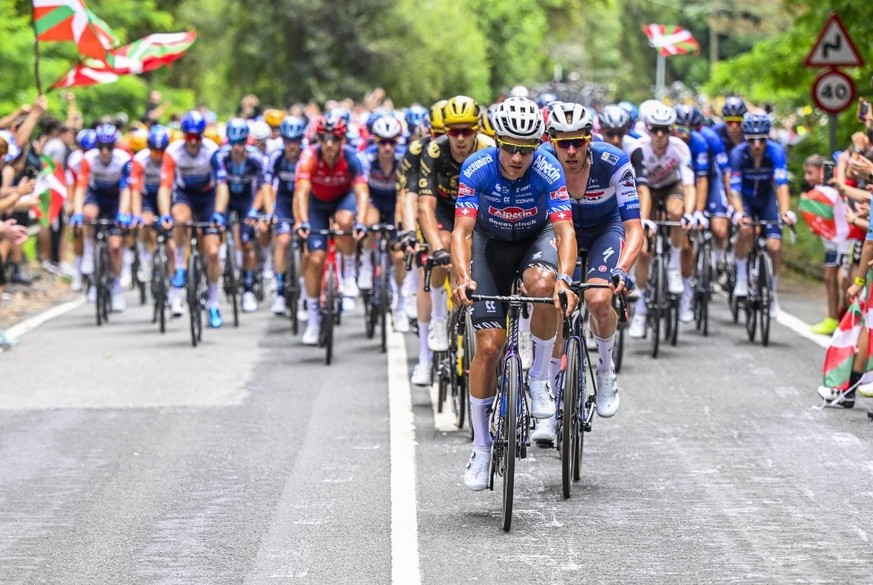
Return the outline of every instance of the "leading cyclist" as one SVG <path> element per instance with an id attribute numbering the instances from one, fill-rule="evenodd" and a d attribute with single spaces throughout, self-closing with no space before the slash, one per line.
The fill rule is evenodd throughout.
<path id="1" fill-rule="evenodd" d="M 535 305 L 531 322 L 536 354 L 530 372 L 531 415 L 539 419 L 552 417 L 556 411 L 549 378 L 549 362 L 556 339 L 560 291 L 567 291 L 570 302 L 568 314 L 578 301 L 569 289 L 576 260 L 577 250 L 565 178 L 559 162 L 547 152 L 537 152 L 545 127 L 539 107 L 530 98 L 510 97 L 498 107 L 492 120 L 499 148 L 491 147 L 471 155 L 461 167 L 452 243 L 452 265 L 457 286 L 451 295 L 455 304 L 472 305 L 472 321 L 476 337 L 476 352 L 470 367 L 470 398 L 474 443 L 465 474 L 465 486 L 478 492 L 487 486 L 491 452 L 489 417 L 497 382 L 496 371 L 506 336 L 506 312 L 502 303 L 470 301 L 466 293 L 467 287 L 485 295 L 510 295 L 517 275 L 521 275 L 525 293 L 537 297 L 554 296 L 555 306 Z"/>

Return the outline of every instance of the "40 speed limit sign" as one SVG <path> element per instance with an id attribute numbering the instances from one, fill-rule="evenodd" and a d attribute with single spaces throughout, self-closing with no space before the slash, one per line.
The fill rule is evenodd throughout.
<path id="1" fill-rule="evenodd" d="M 812 92 L 815 103 L 823 110 L 831 114 L 836 114 L 846 109 L 853 102 L 855 95 L 855 88 L 851 79 L 845 74 L 837 70 L 830 70 L 819 76 L 814 83 Z"/>

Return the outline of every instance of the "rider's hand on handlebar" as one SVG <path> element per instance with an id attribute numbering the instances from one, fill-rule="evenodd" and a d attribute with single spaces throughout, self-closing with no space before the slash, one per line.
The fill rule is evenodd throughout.
<path id="1" fill-rule="evenodd" d="M 693 215 L 689 213 L 685 213 L 680 220 L 683 229 L 688 230 L 692 229 L 694 227 L 695 223 Z"/>
<path id="2" fill-rule="evenodd" d="M 81 227 L 84 222 L 84 217 L 82 213 L 74 213 L 70 218 L 69 223 L 71 227 Z"/>
<path id="3" fill-rule="evenodd" d="M 311 224 L 307 221 L 303 221 L 296 226 L 295 231 L 301 239 L 307 239 L 311 230 Z"/>
<path id="4" fill-rule="evenodd" d="M 616 294 L 620 293 L 629 294 L 635 289 L 635 284 L 632 278 L 620 267 L 616 267 L 611 270 L 611 288 Z"/>
<path id="5" fill-rule="evenodd" d="M 168 230 L 172 228 L 174 221 L 173 216 L 169 214 L 160 217 L 159 221 L 164 229 Z"/>
<path id="6" fill-rule="evenodd" d="M 558 279 L 556 282 L 553 295 L 554 305 L 556 309 L 559 313 L 563 313 L 565 317 L 569 317 L 573 313 L 579 302 L 579 298 L 569 287 L 566 281 Z M 566 298 L 566 309 L 565 303 L 562 299 L 562 296 Z"/>
<path id="7" fill-rule="evenodd" d="M 443 248 L 435 251 L 432 255 L 432 262 L 433 266 L 447 266 L 451 264 L 451 256 L 449 252 Z"/>
<path id="8" fill-rule="evenodd" d="M 648 235 L 652 235 L 656 233 L 657 229 L 657 225 L 652 221 L 648 219 L 642 219 L 641 221 L 644 232 Z"/>
<path id="9" fill-rule="evenodd" d="M 702 211 L 697 210 L 693 214 L 693 218 L 695 223 L 695 227 L 700 230 L 704 230 L 708 228 L 710 224 L 709 219 Z"/>
<path id="10" fill-rule="evenodd" d="M 459 306 L 463 305 L 468 306 L 472 305 L 473 300 L 470 300 L 467 293 L 470 292 L 475 291 L 477 287 L 477 282 L 470 280 L 469 281 L 463 282 L 452 292 L 452 301 L 454 305 Z"/>
<path id="11" fill-rule="evenodd" d="M 797 220 L 797 217 L 794 211 L 789 210 L 782 214 L 781 219 L 783 223 L 790 226 L 795 224 Z"/>
<path id="12" fill-rule="evenodd" d="M 356 222 L 353 227 L 353 235 L 355 239 L 359 241 L 363 239 L 367 235 L 368 231 L 368 227 L 364 224 L 360 222 Z"/>
<path id="13" fill-rule="evenodd" d="M 226 225 L 226 218 L 224 214 L 217 211 L 212 214 L 211 221 L 217 228 L 224 229 Z"/>

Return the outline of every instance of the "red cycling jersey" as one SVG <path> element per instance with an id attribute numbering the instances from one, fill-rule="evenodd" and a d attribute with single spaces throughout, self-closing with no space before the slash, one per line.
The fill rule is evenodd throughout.
<path id="1" fill-rule="evenodd" d="M 316 199 L 328 202 L 334 202 L 340 200 L 352 190 L 356 184 L 366 184 L 367 180 L 360 161 L 352 148 L 344 145 L 337 162 L 333 167 L 328 166 L 321 156 L 320 148 L 316 145 L 307 149 L 302 153 L 295 172 L 295 182 L 308 179 L 311 183 L 311 193 Z"/>

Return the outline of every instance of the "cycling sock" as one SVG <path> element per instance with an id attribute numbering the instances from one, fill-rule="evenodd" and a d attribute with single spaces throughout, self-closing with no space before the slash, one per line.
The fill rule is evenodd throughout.
<path id="1" fill-rule="evenodd" d="M 419 272 L 413 266 L 413 269 L 407 272 L 404 278 L 403 286 L 409 291 L 413 292 L 418 290 L 419 282 L 418 284 L 419 276 Z"/>
<path id="2" fill-rule="evenodd" d="M 282 294 L 284 288 L 285 278 L 285 274 L 281 272 L 275 273 L 276 285 L 276 289 L 278 294 Z"/>
<path id="3" fill-rule="evenodd" d="M 254 272 L 249 270 L 243 271 L 243 286 L 244 292 L 252 292 L 253 288 L 254 278 Z"/>
<path id="4" fill-rule="evenodd" d="M 112 294 L 122 294 L 123 290 L 120 278 L 115 278 L 114 280 Z"/>
<path id="5" fill-rule="evenodd" d="M 772 278 L 772 291 L 775 295 L 779 287 L 778 286 L 779 276 L 775 275 Z"/>
<path id="6" fill-rule="evenodd" d="M 355 255 L 349 255 L 349 256 L 343 255 L 343 278 L 355 277 Z"/>
<path id="7" fill-rule="evenodd" d="M 689 296 L 693 294 L 692 279 L 689 277 L 683 277 L 684 293 L 685 295 Z"/>
<path id="8" fill-rule="evenodd" d="M 394 303 L 393 309 L 395 312 L 395 316 L 398 316 L 405 312 L 405 296 L 403 293 L 403 286 L 398 286 L 392 277 L 390 281 L 392 296 Z"/>
<path id="9" fill-rule="evenodd" d="M 432 320 L 444 320 L 447 315 L 447 297 L 445 288 L 441 286 L 432 286 L 430 291 L 432 302 L 432 308 L 431 312 Z"/>
<path id="10" fill-rule="evenodd" d="M 362 253 L 360 260 L 360 271 L 372 271 L 372 258 L 370 253 Z"/>
<path id="11" fill-rule="evenodd" d="M 737 259 L 736 262 L 736 278 L 738 282 L 746 280 L 748 277 L 748 259 L 741 260 Z"/>
<path id="12" fill-rule="evenodd" d="M 94 239 L 86 238 L 84 242 L 84 257 L 88 257 L 93 259 L 94 254 L 95 244 Z"/>
<path id="13" fill-rule="evenodd" d="M 185 251 L 184 248 L 177 247 L 174 252 L 176 270 L 185 270 L 185 260 L 184 255 Z"/>
<path id="14" fill-rule="evenodd" d="M 534 347 L 534 356 L 533 361 L 529 373 L 530 378 L 543 379 L 548 379 L 548 367 L 556 340 L 556 335 L 546 341 L 532 334 L 532 339 Z"/>
<path id="15" fill-rule="evenodd" d="M 308 323 L 318 323 L 318 297 L 308 297 L 307 295 L 306 300 L 308 316 Z"/>
<path id="16" fill-rule="evenodd" d="M 420 350 L 419 351 L 419 362 L 432 362 L 432 354 L 429 348 L 427 340 L 430 327 L 430 322 L 419 322 L 418 325 Z"/>
<path id="17" fill-rule="evenodd" d="M 670 249 L 670 254 L 668 264 L 668 269 L 673 270 L 679 269 L 680 265 L 680 256 L 681 250 L 675 246 Z"/>
<path id="18" fill-rule="evenodd" d="M 530 324 L 532 315 L 532 311 L 528 311 L 528 317 L 521 317 L 519 321 L 519 333 L 526 332 L 530 332 Z M 527 306 L 530 308 L 530 305 Z"/>
<path id="19" fill-rule="evenodd" d="M 474 434 L 473 448 L 483 450 L 491 448 L 492 442 L 489 427 L 489 415 L 493 402 L 493 398 L 487 398 L 481 399 L 470 396 L 470 408 L 471 420 L 473 424 Z"/>
<path id="20" fill-rule="evenodd" d="M 219 304 L 219 289 L 217 281 L 216 283 L 209 283 L 208 288 L 208 294 L 207 307 L 211 309 L 212 308 L 217 308 Z"/>
<path id="21" fill-rule="evenodd" d="M 605 373 L 611 368 L 612 362 L 613 349 L 615 344 L 616 334 L 615 332 L 608 338 L 604 339 L 594 336 L 599 355 L 599 360 L 596 368 L 598 373 Z"/>
<path id="22" fill-rule="evenodd" d="M 76 272 L 80 274 L 81 272 L 83 257 L 80 255 L 78 255 L 74 257 L 74 265 Z"/>
<path id="23" fill-rule="evenodd" d="M 561 358 L 551 358 L 549 365 L 551 379 L 554 385 L 561 370 Z"/>

